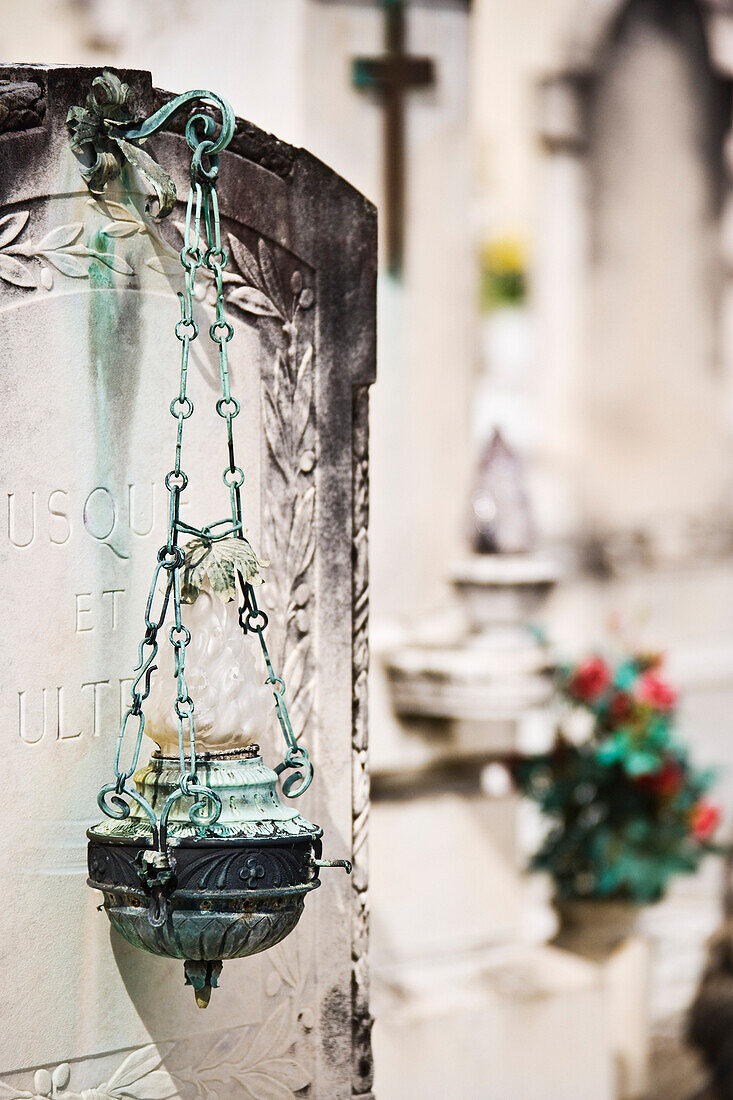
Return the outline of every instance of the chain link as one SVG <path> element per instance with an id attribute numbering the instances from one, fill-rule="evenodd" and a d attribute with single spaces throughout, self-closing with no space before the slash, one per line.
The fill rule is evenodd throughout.
<path id="1" fill-rule="evenodd" d="M 170 402 L 170 411 L 177 423 L 174 464 L 164 479 L 169 497 L 167 540 L 159 551 L 146 605 L 145 634 L 139 646 L 135 677 L 131 685 L 130 704 L 123 717 L 117 740 L 114 768 L 116 783 L 101 789 L 98 800 L 101 808 L 112 817 L 127 817 L 131 809 L 121 796 L 126 794 L 141 805 L 155 825 L 156 846 L 165 847 L 165 832 L 171 807 L 178 798 L 200 794 L 204 796 L 190 808 L 189 817 L 199 827 L 214 824 L 221 810 L 221 804 L 215 793 L 197 785 L 194 704 L 187 687 L 185 672 L 185 652 L 192 636 L 181 620 L 181 572 L 185 556 L 178 545 L 180 498 L 188 483 L 188 477 L 181 465 L 184 423 L 195 411 L 187 392 L 190 346 L 200 332 L 193 315 L 196 277 L 204 261 L 200 245 L 204 192 L 201 182 L 194 180 L 188 195 L 183 244 L 179 255 L 184 271 L 184 291 L 179 293 L 180 317 L 174 331 L 181 344 L 181 353 L 178 395 Z M 177 689 L 174 707 L 178 725 L 180 784 L 168 800 L 158 823 L 152 808 L 130 783 L 138 764 L 145 724 L 143 704 L 150 691 L 151 676 L 157 667 L 154 662 L 159 650 L 157 636 L 165 621 L 172 595 L 175 621 L 168 634 L 174 650 L 174 671 Z M 124 740 L 130 720 L 138 721 L 130 763 L 123 767 L 121 758 Z M 160 576 L 165 575 L 165 584 L 161 592 Z"/>
<path id="2" fill-rule="evenodd" d="M 216 189 L 212 186 L 205 190 L 204 203 L 204 219 L 207 241 L 204 263 L 213 274 L 216 294 L 215 307 L 215 320 L 209 328 L 210 337 L 219 346 L 220 383 L 222 396 L 216 402 L 216 412 L 225 422 L 229 464 L 222 474 L 223 481 L 229 490 L 233 524 L 237 527 L 238 536 L 243 538 L 241 491 L 245 475 L 236 463 L 234 446 L 232 421 L 239 413 L 241 404 L 231 395 L 227 346 L 233 335 L 233 326 L 225 319 L 224 306 L 223 271 L 227 263 L 227 256 L 221 245 L 220 217 Z M 267 615 L 258 608 L 253 586 L 239 577 L 243 600 L 239 613 L 239 620 L 244 632 L 257 633 L 268 674 L 267 684 L 272 685 L 277 719 L 286 744 L 286 751 L 282 762 L 274 768 L 278 774 L 290 769 L 294 773 L 283 781 L 283 793 L 289 797 L 297 797 L 307 789 L 313 779 L 313 766 L 306 749 L 297 742 L 285 700 L 285 684 L 281 677 L 275 675 L 264 632 L 268 624 Z"/>

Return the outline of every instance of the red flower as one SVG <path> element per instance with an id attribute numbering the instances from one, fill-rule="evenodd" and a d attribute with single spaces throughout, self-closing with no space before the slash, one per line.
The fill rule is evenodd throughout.
<path id="1" fill-rule="evenodd" d="M 611 681 L 611 672 L 605 661 L 601 657 L 594 656 L 585 659 L 576 667 L 572 674 L 569 685 L 569 691 L 578 699 L 584 702 L 591 702 L 598 698 L 608 687 Z"/>
<path id="2" fill-rule="evenodd" d="M 673 709 L 677 700 L 677 694 L 675 690 L 653 672 L 649 671 L 643 674 L 637 682 L 636 693 L 639 700 L 659 710 L 668 711 Z"/>
<path id="3" fill-rule="evenodd" d="M 681 789 L 684 779 L 684 771 L 678 761 L 668 759 L 657 772 L 645 774 L 638 779 L 638 784 L 648 791 L 661 797 L 672 797 Z"/>
<path id="4" fill-rule="evenodd" d="M 721 816 L 720 807 L 702 798 L 693 808 L 691 819 L 691 833 L 697 841 L 702 842 L 708 839 L 716 829 L 720 821 Z"/>
<path id="5" fill-rule="evenodd" d="M 632 708 L 632 702 L 630 696 L 624 692 L 617 692 L 611 700 L 609 708 L 609 717 L 612 724 L 622 723 L 630 716 Z"/>

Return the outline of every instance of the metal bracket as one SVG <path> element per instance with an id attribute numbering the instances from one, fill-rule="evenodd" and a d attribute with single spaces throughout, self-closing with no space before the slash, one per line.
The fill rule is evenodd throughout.
<path id="1" fill-rule="evenodd" d="M 326 868 L 339 868 L 345 870 L 346 874 L 351 874 L 352 870 L 352 864 L 349 860 L 341 859 L 334 860 L 313 858 L 311 861 L 312 866 L 319 869 Z"/>
<path id="2" fill-rule="evenodd" d="M 81 166 L 81 173 L 93 194 L 102 194 L 110 182 L 119 177 L 123 166 L 126 161 L 143 174 L 155 191 L 158 207 L 154 216 L 159 219 L 166 217 L 173 209 L 176 199 L 176 188 L 170 176 L 141 146 L 152 135 L 162 129 L 175 114 L 195 102 L 214 107 L 221 113 L 222 123 L 219 135 L 214 139 L 216 124 L 210 115 L 198 112 L 189 117 L 185 130 L 186 140 L 193 153 L 191 168 L 192 179 L 212 182 L 218 173 L 218 155 L 229 143 L 234 133 L 235 118 L 231 105 L 214 93 L 203 90 L 192 90 L 177 96 L 144 121 L 136 120 L 132 112 L 129 87 L 111 70 L 105 69 L 94 79 L 84 107 L 72 106 L 69 110 L 66 122 L 72 132 L 70 147 L 76 153 L 84 153 L 89 145 L 95 158 L 91 166 Z"/>

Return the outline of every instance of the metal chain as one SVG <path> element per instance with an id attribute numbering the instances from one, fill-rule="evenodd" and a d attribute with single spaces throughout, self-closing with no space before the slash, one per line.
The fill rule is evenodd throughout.
<path id="1" fill-rule="evenodd" d="M 241 488 L 244 482 L 244 473 L 235 460 L 232 422 L 240 411 L 240 403 L 231 396 L 228 357 L 228 344 L 234 333 L 233 326 L 226 320 L 224 310 L 223 270 L 227 262 L 227 256 L 222 248 L 218 200 L 215 186 L 209 186 L 206 192 L 204 209 L 207 244 L 204 262 L 213 275 L 216 295 L 215 308 L 216 312 L 215 319 L 209 330 L 210 337 L 218 346 L 222 396 L 216 401 L 216 412 L 226 423 L 228 465 L 221 476 L 229 491 L 233 524 L 242 526 Z"/>
<path id="2" fill-rule="evenodd" d="M 196 782 L 196 763 L 194 717 L 194 704 L 189 694 L 185 677 L 185 655 L 191 636 L 181 619 L 180 568 L 183 564 L 183 557 L 177 545 L 180 504 L 180 497 L 188 482 L 187 474 L 181 470 L 181 454 L 184 422 L 194 411 L 193 401 L 186 395 L 190 344 L 197 338 L 199 330 L 193 315 L 196 275 L 202 263 L 200 236 L 202 201 L 202 187 L 193 177 L 187 204 L 183 246 L 179 256 L 185 272 L 183 294 L 179 293 L 181 317 L 175 328 L 175 334 L 181 343 L 181 358 L 179 396 L 171 402 L 170 411 L 177 420 L 177 430 L 174 468 L 165 478 L 170 495 L 167 550 L 181 554 L 180 564 L 173 569 L 173 586 L 175 622 L 168 634 L 174 649 L 174 669 L 177 686 L 175 709 L 177 718 L 182 792 L 190 793 L 190 786 Z M 186 768 L 186 728 L 188 733 L 189 764 Z"/>
<path id="3" fill-rule="evenodd" d="M 196 773 L 195 708 L 186 683 L 185 658 L 191 635 L 181 618 L 181 573 L 185 557 L 178 543 L 179 533 L 190 533 L 212 542 L 232 535 L 243 539 L 241 492 L 245 474 L 235 461 L 232 420 L 240 413 L 240 403 L 231 395 L 227 346 L 235 331 L 224 313 L 223 271 L 228 259 L 222 247 L 216 180 L 218 173 L 218 150 L 210 137 L 212 131 L 205 115 L 190 120 L 185 133 L 192 149 L 191 180 L 180 259 L 184 270 L 184 291 L 178 294 L 181 314 L 174 332 L 181 344 L 179 393 L 170 403 L 170 412 L 177 422 L 174 466 L 164 478 L 169 497 L 167 541 L 159 550 L 145 612 L 145 635 L 140 643 L 128 707 L 122 719 L 117 739 L 114 764 L 115 782 L 104 785 L 97 796 L 100 807 L 109 816 L 122 820 L 131 814 L 124 795 L 141 805 L 152 826 L 154 845 L 162 854 L 166 852 L 168 820 L 173 806 L 181 797 L 198 797 L 189 810 L 189 820 L 202 831 L 216 823 L 222 810 L 220 797 L 209 787 L 199 784 Z M 193 315 L 196 277 L 203 265 L 212 273 L 216 293 L 214 321 L 209 328 L 210 339 L 219 347 L 221 396 L 216 403 L 216 413 L 225 421 L 228 462 L 222 476 L 229 491 L 231 519 L 221 520 L 199 530 L 180 520 L 180 500 L 189 480 L 181 465 L 184 423 L 195 411 L 187 392 L 190 346 L 200 332 Z M 180 772 L 179 783 L 164 804 L 159 820 L 149 802 L 130 783 L 138 764 L 145 724 L 143 704 L 148 695 L 159 647 L 157 636 L 165 621 L 172 595 L 174 620 L 168 635 L 173 647 Z M 239 574 L 243 600 L 238 615 L 243 631 L 258 635 L 273 692 L 277 717 L 287 747 L 282 761 L 275 772 L 294 771 L 283 783 L 284 794 L 294 798 L 308 789 L 314 772 L 306 749 L 297 743 L 284 698 L 285 684 L 275 673 L 264 635 L 268 617 L 258 607 L 252 585 Z M 129 722 L 137 722 L 130 764 L 121 764 L 122 747 Z M 202 139 L 195 143 L 195 121 L 204 123 Z M 206 249 L 202 253 L 202 215 Z M 166 579 L 161 591 L 161 575 Z"/>
<path id="4" fill-rule="evenodd" d="M 245 474 L 236 463 L 233 436 L 232 421 L 240 413 L 240 403 L 231 395 L 228 356 L 228 344 L 233 335 L 233 327 L 226 319 L 224 312 L 223 270 L 227 262 L 227 256 L 221 245 L 220 218 L 216 188 L 212 185 L 205 188 L 204 203 L 204 219 L 207 242 L 204 264 L 213 273 L 216 297 L 216 318 L 209 331 L 212 340 L 218 344 L 221 388 L 221 396 L 216 403 L 216 412 L 225 422 L 229 464 L 221 476 L 229 491 L 233 525 L 236 529 L 238 537 L 243 538 L 241 491 Z M 313 765 L 304 746 L 299 745 L 294 734 L 285 699 L 285 685 L 282 677 L 275 674 L 264 633 L 269 618 L 258 607 L 253 587 L 239 575 L 243 601 L 239 611 L 239 621 L 245 633 L 254 632 L 258 637 L 268 673 L 267 683 L 272 686 L 277 719 L 286 744 L 286 751 L 282 762 L 274 770 L 279 774 L 286 770 L 293 770 L 293 774 L 283 781 L 283 793 L 290 798 L 298 797 L 307 789 L 313 779 Z"/>
<path id="5" fill-rule="evenodd" d="M 265 638 L 264 631 L 268 624 L 268 617 L 258 606 L 252 585 L 243 581 L 242 574 L 238 574 L 243 596 L 243 603 L 239 610 L 239 620 L 244 632 L 255 632 L 258 636 L 268 672 L 268 683 L 272 685 L 277 718 L 286 744 L 286 749 L 282 762 L 274 768 L 278 775 L 287 770 L 293 770 L 293 774 L 283 781 L 282 787 L 285 795 L 292 798 L 298 797 L 309 787 L 313 777 L 314 769 L 306 748 L 298 743 L 293 730 L 284 696 L 286 688 L 283 678 L 275 674 Z"/>
<path id="6" fill-rule="evenodd" d="M 221 800 L 211 789 L 197 783 L 194 703 L 188 691 L 185 674 L 185 653 L 192 636 L 181 620 L 181 570 L 184 564 L 184 554 L 178 545 L 180 500 L 189 480 L 181 465 L 184 422 L 193 414 L 194 406 L 187 394 L 188 369 L 191 343 L 198 335 L 199 329 L 193 315 L 196 274 L 204 262 L 200 246 L 203 191 L 200 182 L 193 177 L 187 204 L 184 237 L 180 257 L 184 272 L 184 291 L 178 295 L 181 315 L 174 332 L 182 346 L 178 396 L 171 401 L 170 412 L 177 422 L 174 466 L 164 478 L 169 497 L 167 541 L 160 549 L 149 592 L 145 616 L 145 634 L 139 646 L 136 676 L 131 685 L 131 702 L 122 720 L 117 740 L 114 768 L 116 783 L 103 786 L 97 800 L 105 813 L 118 819 L 128 817 L 131 809 L 121 796 L 127 795 L 142 806 L 153 826 L 155 846 L 165 850 L 168 819 L 173 805 L 182 797 L 200 796 L 189 810 L 189 819 L 198 827 L 204 828 L 215 823 L 221 812 Z M 168 634 L 174 650 L 174 671 L 178 691 L 174 706 L 178 727 L 180 781 L 164 805 L 159 822 L 151 806 L 130 783 L 138 764 L 145 724 L 142 704 L 149 694 L 151 677 L 157 666 L 153 664 L 159 650 L 157 637 L 166 617 L 172 593 L 175 622 Z M 132 717 L 138 721 L 131 761 L 126 768 L 121 765 L 122 748 L 128 723 Z M 161 571 L 166 573 L 164 592 L 158 590 Z"/>

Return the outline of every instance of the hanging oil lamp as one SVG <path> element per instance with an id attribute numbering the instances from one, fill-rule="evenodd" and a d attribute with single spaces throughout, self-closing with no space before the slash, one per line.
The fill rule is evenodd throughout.
<path id="1" fill-rule="evenodd" d="M 178 425 L 174 465 L 165 478 L 169 501 L 167 540 L 157 554 L 128 706 L 117 737 L 113 780 L 102 786 L 97 800 L 107 819 L 88 830 L 88 885 L 103 893 L 105 910 L 113 926 L 127 941 L 154 954 L 183 959 L 186 983 L 193 986 L 198 1006 L 206 1007 L 225 960 L 251 955 L 275 945 L 294 929 L 302 913 L 306 894 L 319 886 L 318 869 L 330 865 L 352 870 L 347 860 L 321 860 L 321 831 L 278 796 L 278 776 L 286 799 L 298 798 L 310 785 L 314 770 L 305 747 L 296 740 L 288 714 L 284 682 L 274 670 L 265 636 L 268 619 L 254 595 L 262 566 L 244 535 L 241 492 L 244 476 L 234 457 L 233 422 L 241 408 L 230 390 L 227 346 L 234 331 L 224 312 L 223 273 L 227 258 L 222 248 L 217 194 L 218 156 L 233 137 L 235 120 L 230 104 L 211 92 L 193 91 L 178 96 L 140 124 L 130 114 L 128 87 L 107 69 L 94 82 L 86 107 L 71 108 L 68 119 L 75 151 L 92 147 L 94 162 L 81 169 L 92 191 L 100 194 L 126 161 L 145 174 L 157 193 L 159 219 L 174 209 L 175 189 L 167 175 L 140 145 L 192 102 L 215 107 L 221 114 L 220 131 L 209 113 L 193 113 L 184 131 L 191 154 L 191 183 L 186 209 L 184 242 L 180 255 L 185 281 L 175 333 L 181 344 L 180 386 L 169 408 Z M 190 346 L 200 333 L 192 312 L 197 279 L 204 268 L 216 291 L 215 317 L 208 334 L 218 347 L 221 393 L 215 408 L 224 425 L 227 463 L 223 476 L 230 498 L 230 513 L 198 529 L 180 520 L 180 503 L 189 479 L 182 467 L 184 425 L 195 409 L 186 389 Z M 284 758 L 273 770 L 264 763 L 255 739 L 262 717 L 252 654 L 246 648 L 253 638 L 259 645 L 285 746 Z M 207 671 L 208 712 L 198 721 L 187 657 L 213 623 L 225 642 L 217 669 Z M 167 622 L 171 677 L 152 677 L 165 658 L 161 634 Z M 159 744 L 146 766 L 137 769 L 146 731 Z M 146 726 L 145 703 L 154 713 L 151 727 Z M 231 706 L 215 706 L 223 694 Z"/>

